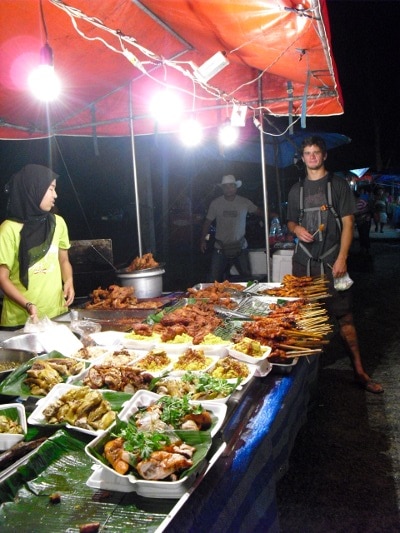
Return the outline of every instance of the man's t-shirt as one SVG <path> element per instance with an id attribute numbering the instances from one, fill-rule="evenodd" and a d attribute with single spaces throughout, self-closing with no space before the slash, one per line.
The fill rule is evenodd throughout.
<path id="1" fill-rule="evenodd" d="M 224 244 L 240 240 L 245 237 L 246 227 L 246 218 L 248 213 L 255 213 L 258 208 L 252 201 L 242 196 L 236 195 L 232 201 L 226 200 L 224 196 L 220 196 L 212 201 L 209 207 L 206 218 L 211 221 L 216 221 L 216 241 L 220 241 Z M 246 241 L 244 240 L 244 247 L 246 247 Z M 217 242 L 216 247 L 220 247 Z"/>

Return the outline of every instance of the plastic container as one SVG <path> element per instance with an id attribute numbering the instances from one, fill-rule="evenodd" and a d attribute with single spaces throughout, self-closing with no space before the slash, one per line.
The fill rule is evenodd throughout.
<path id="1" fill-rule="evenodd" d="M 267 275 L 267 268 L 266 249 L 254 249 L 249 251 L 250 270 L 252 275 Z"/>
<path id="2" fill-rule="evenodd" d="M 285 250 L 278 250 L 273 254 L 272 261 L 272 282 L 281 282 L 285 274 L 292 274 L 292 257 L 295 250 Z"/>
<path id="3" fill-rule="evenodd" d="M 23 433 L 14 434 L 12 433 L 0 433 L 0 451 L 5 451 L 24 439 L 27 431 L 27 425 L 26 418 L 25 409 L 23 405 L 19 403 L 12 403 L 8 404 L 4 404 L 0 406 L 0 415 L 4 414 L 4 411 L 8 409 L 16 409 L 18 417 L 18 421 L 16 420 L 22 427 Z"/>

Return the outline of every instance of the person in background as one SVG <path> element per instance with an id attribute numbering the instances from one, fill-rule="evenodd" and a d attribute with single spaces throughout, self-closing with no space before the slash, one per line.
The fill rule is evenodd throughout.
<path id="1" fill-rule="evenodd" d="M 356 201 L 355 223 L 356 223 L 359 238 L 360 252 L 365 255 L 370 255 L 370 232 L 373 209 L 370 201 L 365 199 L 359 192 L 355 191 L 354 193 Z"/>
<path id="2" fill-rule="evenodd" d="M 46 316 L 52 318 L 68 311 L 68 307 L 74 299 L 73 273 L 68 254 L 70 245 L 67 228 L 63 218 L 52 213 L 57 196 L 56 191 L 56 182 L 57 174 L 45 166 L 28 164 L 13 176 L 6 186 L 6 191 L 9 195 L 6 220 L 0 225 L 0 287 L 4 294 L 1 322 L 2 326 L 17 326 L 24 325 L 29 317 L 34 321 Z"/>
<path id="3" fill-rule="evenodd" d="M 334 280 L 347 274 L 347 260 L 353 237 L 355 204 L 353 194 L 347 182 L 343 179 L 327 172 L 325 165 L 327 151 L 324 139 L 316 135 L 303 140 L 301 150 L 302 158 L 307 172 L 304 180 L 295 184 L 289 191 L 287 219 L 288 230 L 295 234 L 298 240 L 293 257 L 293 275 L 300 277 L 326 275 L 329 281 L 330 296 L 326 301 L 328 312 L 337 319 L 341 337 L 348 351 L 353 369 L 356 383 L 366 391 L 377 394 L 383 392 L 383 387 L 371 379 L 364 369 L 361 358 L 359 343 L 352 312 L 352 295 L 351 288 L 340 292 L 334 288 Z"/>
<path id="4" fill-rule="evenodd" d="M 215 242 L 211 260 L 211 264 L 208 282 L 220 281 L 224 281 L 224 276 L 228 269 L 234 265 L 243 279 L 249 279 L 251 274 L 246 240 L 245 236 L 246 230 L 246 218 L 248 213 L 252 213 L 262 217 L 264 213 L 250 200 L 237 194 L 237 190 L 243 184 L 232 175 L 224 175 L 220 184 L 223 194 L 211 202 L 203 224 L 200 242 L 200 249 L 204 253 L 207 247 L 207 235 L 209 235 L 211 225 L 215 220 L 216 224 Z"/>
<path id="5" fill-rule="evenodd" d="M 375 193 L 374 204 L 374 214 L 375 228 L 375 232 L 378 232 L 378 226 L 380 230 L 380 233 L 384 233 L 383 229 L 388 220 L 387 211 L 387 199 L 382 188 L 378 188 Z"/>

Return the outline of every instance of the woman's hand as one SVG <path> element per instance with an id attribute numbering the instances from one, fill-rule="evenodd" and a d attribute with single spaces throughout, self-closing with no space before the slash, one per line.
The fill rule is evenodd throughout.
<path id="1" fill-rule="evenodd" d="M 72 303 L 74 299 L 75 293 L 72 279 L 65 281 L 63 290 L 66 306 L 69 307 Z"/>

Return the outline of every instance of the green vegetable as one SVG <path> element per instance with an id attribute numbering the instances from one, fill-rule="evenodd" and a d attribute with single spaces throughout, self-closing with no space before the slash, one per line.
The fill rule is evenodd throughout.
<path id="1" fill-rule="evenodd" d="M 171 438 L 165 433 L 157 433 L 159 432 L 150 433 L 139 431 L 134 424 L 121 422 L 117 425 L 117 429 L 113 431 L 112 435 L 115 437 L 121 437 L 125 440 L 124 445 L 124 449 L 138 458 L 146 459 L 150 456 L 152 452 L 160 450 L 171 443 Z"/>
<path id="2" fill-rule="evenodd" d="M 223 397 L 230 395 L 237 387 L 241 383 L 241 378 L 237 378 L 236 382 L 230 382 L 222 378 L 215 378 L 206 373 L 196 375 L 189 372 L 182 375 L 182 380 L 191 383 L 195 385 L 196 393 L 200 393 L 200 392 L 209 394 L 213 396 L 219 395 Z"/>
<path id="3" fill-rule="evenodd" d="M 162 411 L 160 416 L 161 420 L 175 428 L 179 426 L 186 414 L 198 414 L 202 413 L 203 409 L 201 405 L 193 405 L 189 403 L 189 398 L 186 394 L 183 398 L 176 397 L 164 396 L 157 401 L 162 405 Z"/>

